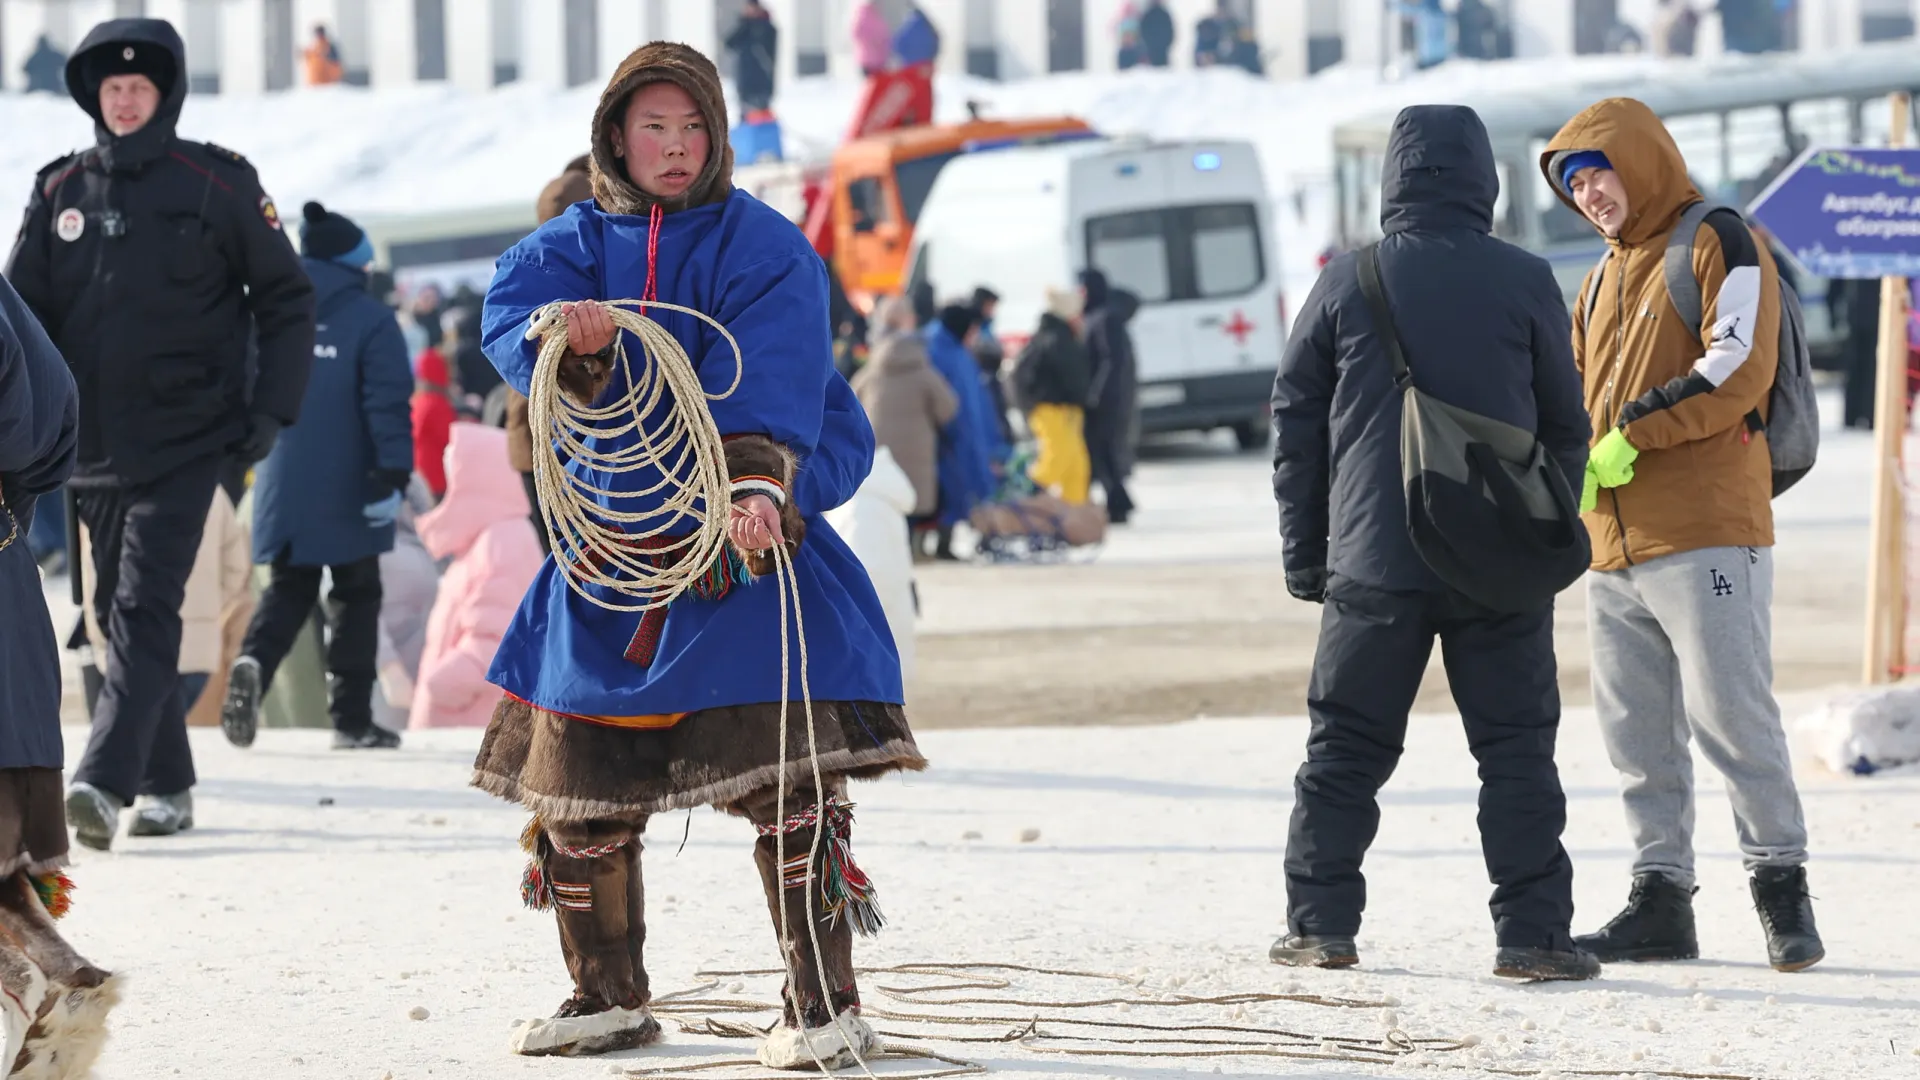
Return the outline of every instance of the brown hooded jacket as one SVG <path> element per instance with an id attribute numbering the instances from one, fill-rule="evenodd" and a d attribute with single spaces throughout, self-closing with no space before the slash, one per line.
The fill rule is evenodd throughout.
<path id="1" fill-rule="evenodd" d="M 667 212 L 724 202 L 732 193 L 733 155 L 729 140 L 728 117 L 719 73 L 710 59 L 688 46 L 669 42 L 653 42 L 635 49 L 621 64 L 603 93 L 592 122 L 591 189 L 603 212 L 627 215 L 648 213 L 656 202 Z M 663 81 L 677 84 L 691 96 L 704 117 L 710 137 L 710 149 L 704 169 L 683 195 L 670 200 L 657 199 L 640 189 L 627 175 L 622 158 L 616 153 L 611 133 L 623 124 L 629 99 L 644 85 Z"/>
<path id="2" fill-rule="evenodd" d="M 1586 406 L 1596 425 L 1594 441 L 1616 426 L 1639 452 L 1631 483 L 1601 492 L 1597 511 L 1583 515 L 1593 541 L 1594 569 L 1608 571 L 1676 553 L 1722 546 L 1760 547 L 1773 545 L 1771 460 L 1761 426 L 1775 375 L 1780 312 L 1778 271 L 1765 245 L 1731 215 L 1715 214 L 1697 231 L 1693 268 L 1704 300 L 1700 334 L 1689 333 L 1668 298 L 1664 270 L 1665 249 L 1684 209 L 1701 199 L 1672 136 L 1646 104 L 1619 97 L 1598 102 L 1574 118 L 1553 139 L 1541 157 L 1542 171 L 1565 203 L 1574 206 L 1558 174 L 1567 154 L 1599 150 L 1618 174 L 1627 195 L 1627 220 L 1599 272 L 1598 293 L 1590 315 L 1584 310 L 1594 282 L 1584 282 L 1573 315 L 1574 356 L 1583 376 Z"/>

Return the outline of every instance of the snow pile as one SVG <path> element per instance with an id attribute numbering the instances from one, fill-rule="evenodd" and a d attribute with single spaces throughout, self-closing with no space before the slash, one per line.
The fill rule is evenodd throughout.
<path id="1" fill-rule="evenodd" d="M 1800 732 L 1811 739 L 1821 760 L 1835 772 L 1868 775 L 1885 770 L 1920 765 L 1920 686 L 1903 686 L 1854 692 L 1831 702 L 1799 721 Z"/>
<path id="2" fill-rule="evenodd" d="M 480 94 L 442 84 L 370 91 L 346 86 L 301 89 L 271 96 L 191 97 L 179 122 L 181 135 L 236 149 L 256 165 L 268 191 L 287 209 L 316 198 L 349 215 L 392 216 L 530 205 L 537 192 L 568 161 L 584 151 L 598 85 L 561 90 L 518 83 Z M 1258 80 L 1236 70 L 1061 75 L 1004 83 L 954 76 L 939 79 L 935 98 L 940 121 L 964 121 L 970 99 L 989 117 L 1079 115 L 1103 132 L 1179 138 L 1245 138 L 1257 146 L 1275 199 L 1282 255 L 1290 279 L 1311 281 L 1314 256 L 1328 241 L 1332 216 L 1332 128 L 1346 120 L 1415 103 L 1470 100 L 1486 93 L 1569 81 L 1634 80 L 1660 71 L 1657 59 L 1605 57 L 1482 64 L 1458 63 L 1385 85 L 1375 72 L 1341 68 L 1292 84 Z M 91 123 L 65 96 L 0 94 L 0 190 L 24 202 L 34 175 L 47 162 L 92 143 Z M 823 161 L 841 141 L 862 88 L 859 80 L 812 78 L 790 81 L 775 102 L 790 157 Z"/>

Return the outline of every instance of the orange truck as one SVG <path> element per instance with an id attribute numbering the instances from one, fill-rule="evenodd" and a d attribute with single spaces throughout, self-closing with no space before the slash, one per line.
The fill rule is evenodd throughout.
<path id="1" fill-rule="evenodd" d="M 1085 122 L 1071 116 L 1020 120 L 971 119 L 959 124 L 933 125 L 931 73 L 926 67 L 884 73 L 871 79 L 844 144 L 835 154 L 828 172 L 808 191 L 807 237 L 831 268 L 849 300 L 866 312 L 878 298 L 901 292 L 914 225 L 938 174 L 946 164 L 962 154 L 1069 139 L 1098 137 Z"/>

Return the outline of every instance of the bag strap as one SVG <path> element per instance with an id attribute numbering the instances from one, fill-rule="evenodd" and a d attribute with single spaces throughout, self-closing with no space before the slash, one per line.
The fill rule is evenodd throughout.
<path id="1" fill-rule="evenodd" d="M 1379 268 L 1377 243 L 1362 247 L 1357 254 L 1356 268 L 1360 289 L 1367 303 L 1378 335 L 1388 353 L 1396 386 L 1403 389 L 1410 383 L 1410 372 L 1385 294 Z"/>
<path id="2" fill-rule="evenodd" d="M 1611 258 L 1612 250 L 1610 247 L 1603 251 L 1588 279 L 1588 286 L 1583 303 L 1583 325 L 1590 326 L 1593 312 L 1596 306 L 1602 287 L 1605 268 Z"/>
<path id="3" fill-rule="evenodd" d="M 1735 209 L 1703 200 L 1688 207 L 1670 236 L 1664 255 L 1664 276 L 1670 301 L 1693 339 L 1699 338 L 1705 301 L 1694 269 L 1694 251 L 1699 228 L 1712 213 L 1725 212 L 1741 217 Z"/>

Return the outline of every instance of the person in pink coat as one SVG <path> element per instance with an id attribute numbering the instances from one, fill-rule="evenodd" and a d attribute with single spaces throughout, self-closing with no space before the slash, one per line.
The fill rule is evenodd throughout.
<path id="1" fill-rule="evenodd" d="M 893 32 L 877 0 L 867 0 L 857 9 L 852 26 L 853 41 L 857 61 L 864 74 L 870 77 L 884 72 L 888 66 Z"/>
<path id="2" fill-rule="evenodd" d="M 441 505 L 417 519 L 418 536 L 435 559 L 454 559 L 442 577 L 429 622 L 408 727 L 486 726 L 500 697 L 484 678 L 500 641 L 544 558 L 529 518 L 530 507 L 521 481 L 509 462 L 506 431 L 477 424 L 455 424 L 446 456 L 448 487 Z"/>

